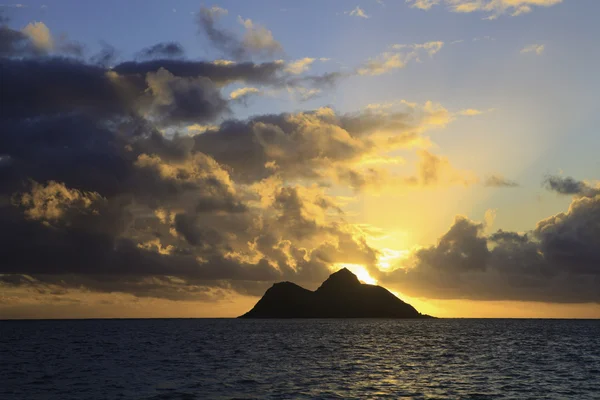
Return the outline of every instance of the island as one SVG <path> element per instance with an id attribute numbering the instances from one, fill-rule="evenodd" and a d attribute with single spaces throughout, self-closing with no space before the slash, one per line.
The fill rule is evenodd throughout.
<path id="1" fill-rule="evenodd" d="M 344 268 L 332 274 L 316 291 L 308 290 L 291 282 L 284 282 L 276 283 L 270 288 L 266 292 L 253 308 L 238 318 L 432 318 L 432 317 L 418 312 L 413 306 L 404 302 L 383 287 L 361 283 L 355 274 L 346 268 Z"/>

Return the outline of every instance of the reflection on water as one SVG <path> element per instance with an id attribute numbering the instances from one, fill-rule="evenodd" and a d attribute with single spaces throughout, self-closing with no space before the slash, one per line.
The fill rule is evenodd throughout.
<path id="1" fill-rule="evenodd" d="M 97 399 L 116 398 L 139 399 L 273 398 L 450 398 L 483 399 L 494 398 L 599 399 L 600 393 L 600 321 L 528 320 L 95 320 L 83 321 L 0 321 L 0 399 Z"/>

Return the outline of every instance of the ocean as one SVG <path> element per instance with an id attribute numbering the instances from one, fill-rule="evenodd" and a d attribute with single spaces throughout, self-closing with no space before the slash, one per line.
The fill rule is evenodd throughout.
<path id="1" fill-rule="evenodd" d="M 0 399 L 87 399 L 314 399 L 318 398 L 361 399 L 372 398 L 411 399 L 600 399 L 600 321 L 580 320 L 506 320 L 494 319 L 371 320 L 365 319 L 295 320 L 177 319 L 149 319 L 145 320 L 88 320 L 0 321 Z"/>

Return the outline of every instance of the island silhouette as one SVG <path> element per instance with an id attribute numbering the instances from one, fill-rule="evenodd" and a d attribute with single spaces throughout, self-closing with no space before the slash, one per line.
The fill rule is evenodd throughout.
<path id="1" fill-rule="evenodd" d="M 329 276 L 316 291 L 311 291 L 291 282 L 284 282 L 276 283 L 266 291 L 264 295 L 251 310 L 238 318 L 432 318 L 432 317 L 418 312 L 413 306 L 401 300 L 385 288 L 360 282 L 356 275 L 346 268 L 343 268 Z"/>

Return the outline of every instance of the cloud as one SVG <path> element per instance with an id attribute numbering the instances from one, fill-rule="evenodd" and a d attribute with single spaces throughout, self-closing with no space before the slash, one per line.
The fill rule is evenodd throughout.
<path id="1" fill-rule="evenodd" d="M 93 65 L 81 59 L 58 58 L 42 54 L 22 32 L 10 31 L 30 49 L 27 57 L 16 57 L 14 42 L 10 42 L 11 56 L 3 59 L 3 95 L 0 100 L 3 112 L 0 118 L 0 178 L 3 183 L 0 188 L 0 256 L 4 260 L 0 269 L 0 283 L 3 293 L 33 289 L 67 299 L 73 291 L 126 294 L 141 297 L 156 297 L 182 301 L 220 298 L 231 291 L 258 296 L 273 281 L 292 280 L 314 284 L 327 277 L 332 262 L 362 263 L 374 267 L 378 255 L 343 218 L 335 201 L 317 186 L 306 188 L 280 178 L 306 176 L 327 165 L 326 156 L 341 162 L 361 156 L 361 149 L 370 146 L 367 141 L 352 137 L 340 124 L 360 135 L 375 126 L 360 128 L 352 117 L 339 120 L 328 110 L 277 116 L 260 116 L 247 121 L 228 121 L 217 127 L 211 124 L 228 113 L 229 100 L 222 98 L 223 86 L 233 83 L 287 87 L 286 65 L 278 62 L 260 64 L 163 59 L 121 62 L 108 69 L 114 58 L 100 56 Z M 245 156 L 237 160 L 225 157 L 219 151 L 234 138 L 240 139 L 230 153 L 245 149 Z M 293 146 L 312 159 L 304 171 Z M 319 90 L 314 86 L 330 79 L 314 76 L 307 90 Z M 244 181 L 237 167 L 257 174 Z M 391 118 L 378 126 L 402 126 Z M 178 133 L 178 128 L 191 129 L 192 135 Z M 235 133 L 227 138 L 229 126 Z M 165 128 L 173 132 L 163 135 Z"/>
<path id="2" fill-rule="evenodd" d="M 475 109 L 465 109 L 460 111 L 459 110 L 459 114 L 465 116 L 474 116 L 482 114 L 483 112 L 479 110 Z"/>
<path id="3" fill-rule="evenodd" d="M 164 43 L 159 43 L 141 50 L 138 54 L 138 58 L 143 59 L 162 58 L 181 57 L 185 54 L 183 47 L 179 43 L 173 42 L 162 42 Z"/>
<path id="4" fill-rule="evenodd" d="M 0 98 L 0 103 L 4 111 L 3 116 L 16 118 L 27 117 L 41 117 L 48 114 L 73 112 L 79 109 L 87 108 L 88 112 L 113 113 L 127 108 L 126 100 L 120 97 L 115 86 L 107 75 L 105 69 L 96 66 L 83 64 L 78 61 L 59 58 L 43 58 L 38 59 L 3 59 L 3 74 L 6 80 L 2 87 L 5 95 Z"/>
<path id="5" fill-rule="evenodd" d="M 308 112 L 256 116 L 246 121 L 229 120 L 223 123 L 218 129 L 195 136 L 196 148 L 201 149 L 221 163 L 230 167 L 235 180 L 253 182 L 273 176 L 278 176 L 287 179 L 310 179 L 324 182 L 340 180 L 354 182 L 353 187 L 362 187 L 357 183 L 363 181 L 362 169 L 364 162 L 392 151 L 413 146 L 423 139 L 421 135 L 428 130 L 444 126 L 454 120 L 454 115 L 437 103 L 427 102 L 422 105 L 400 101 L 401 110 L 371 108 L 361 112 L 338 115 L 331 108 L 323 108 Z M 439 159 L 440 182 L 450 181 L 460 183 L 470 179 L 447 167 L 449 161 Z M 376 174 L 383 178 L 382 172 L 377 172 L 371 167 L 369 174 Z M 407 179 L 399 178 L 397 182 L 403 182 Z"/>
<path id="6" fill-rule="evenodd" d="M 420 159 L 418 167 L 418 177 L 421 185 L 426 186 L 436 185 L 443 182 L 467 185 L 473 184 L 476 180 L 474 174 L 468 171 L 461 171 L 454 168 L 446 158 L 432 154 L 425 150 L 420 150 L 418 153 Z"/>
<path id="7" fill-rule="evenodd" d="M 9 57 L 30 57 L 53 53 L 77 56 L 83 55 L 83 46 L 76 42 L 70 41 L 65 35 L 61 35 L 57 40 L 53 38 L 47 26 L 42 22 L 33 22 L 28 24 L 20 31 L 12 29 L 2 23 L 2 19 L 0 17 L 0 56 Z"/>
<path id="8" fill-rule="evenodd" d="M 240 59 L 265 56 L 281 50 L 269 31 L 252 21 L 240 19 L 246 32 L 241 38 L 217 27 L 218 18 L 227 12 L 215 6 L 199 13 L 201 31 L 231 60 L 188 61 L 177 43 L 162 42 L 142 50 L 134 60 L 117 60 L 117 50 L 107 45 L 92 57 L 56 57 L 65 41 L 37 27 L 27 34 L 3 26 L 0 31 L 0 49 L 3 55 L 3 91 L 0 120 L 0 258 L 0 291 L 12 293 L 34 291 L 66 300 L 74 299 L 73 293 L 161 298 L 177 301 L 222 299 L 232 293 L 258 295 L 274 281 L 290 280 L 313 285 L 323 280 L 335 263 L 361 264 L 375 274 L 380 253 L 370 246 L 363 231 L 347 221 L 339 199 L 328 194 L 331 186 L 344 186 L 356 191 L 405 189 L 475 183 L 473 173 L 455 168 L 448 159 L 423 149 L 431 144 L 426 132 L 443 127 L 460 117 L 476 114 L 473 110 L 451 111 L 431 101 L 420 104 L 403 101 L 377 105 L 351 113 L 338 113 L 327 107 L 299 112 L 257 115 L 242 120 L 231 117 L 232 105 L 252 94 L 278 91 L 302 98 L 315 96 L 356 71 L 313 75 L 307 72 L 315 58 L 255 63 Z M 435 55 L 443 47 L 440 41 L 390 48 L 404 62 Z M 400 152 L 416 152 L 419 161 L 409 166 Z M 52 38 L 52 48 L 42 46 L 39 38 Z"/>
<path id="9" fill-rule="evenodd" d="M 424 10 L 428 10 L 435 5 L 439 4 L 441 0 L 406 0 L 407 4 L 409 2 L 411 7 L 420 9 Z"/>
<path id="10" fill-rule="evenodd" d="M 197 21 L 200 31 L 204 33 L 215 47 L 235 59 L 240 59 L 246 57 L 246 52 L 239 40 L 231 33 L 216 27 L 216 21 L 222 16 L 228 14 L 227 10 L 216 6 L 210 8 L 202 7 L 197 15 Z"/>
<path id="11" fill-rule="evenodd" d="M 406 49 L 421 50 L 425 50 L 429 56 L 432 56 L 441 50 L 445 43 L 441 41 L 431 41 L 426 43 L 418 44 L 413 44 L 409 45 L 405 44 L 395 44 L 390 47 L 396 50 Z"/>
<path id="12" fill-rule="evenodd" d="M 361 67 L 356 71 L 360 75 L 381 75 L 389 72 L 395 69 L 405 68 L 406 63 L 403 59 L 402 54 L 389 52 L 384 52 L 374 59 L 371 59 L 368 61 Z"/>
<path id="13" fill-rule="evenodd" d="M 221 114 L 228 111 L 227 102 L 221 98 L 220 92 L 211 79 L 203 76 L 195 77 L 177 76 L 160 66 L 154 73 L 149 71 L 143 75 L 119 74 L 120 66 L 112 70 L 108 70 L 103 67 L 85 64 L 77 60 L 58 58 L 6 60 L 4 64 L 4 76 L 11 79 L 3 87 L 4 94 L 10 95 L 10 101 L 5 97 L 0 102 L 7 115 L 12 117 L 39 116 L 49 115 L 60 112 L 69 113 L 78 111 L 100 115 L 140 115 L 151 116 L 153 121 L 161 124 L 200 123 L 215 119 Z M 212 65 L 211 68 L 220 68 Z"/>
<path id="14" fill-rule="evenodd" d="M 149 296 L 177 300 L 202 298 L 200 293 L 216 287 L 259 295 L 268 283 L 275 280 L 292 279 L 308 282 L 317 282 L 325 278 L 329 272 L 328 265 L 332 262 L 347 262 L 351 260 L 373 266 L 377 256 L 376 252 L 364 243 L 357 240 L 347 226 L 328 222 L 327 211 L 338 207 L 318 190 L 299 187 L 280 187 L 264 190 L 268 198 L 265 209 L 253 209 L 240 214 L 217 214 L 226 210 L 204 209 L 202 218 L 194 210 L 176 213 L 173 218 L 158 220 L 132 216 L 136 224 L 120 215 L 111 216 L 105 209 L 83 215 L 74 212 L 68 219 L 61 219 L 61 224 L 51 228 L 37 222 L 20 219 L 14 209 L 0 209 L 0 218 L 12 232 L 28 234 L 29 242 L 11 240 L 2 230 L 0 237 L 9 247 L 3 247 L 0 254 L 7 263 L 0 268 L 0 284 L 10 288 L 28 286 L 42 289 L 51 286 L 62 291 L 79 288 L 100 292 L 123 292 L 142 297 Z M 44 244 L 43 250 L 36 254 L 23 255 L 23 250 L 33 248 L 38 244 Z M 263 224 L 257 225 L 251 221 L 262 215 Z M 252 212 L 252 218 L 243 217 L 248 212 Z M 219 229 L 218 233 L 214 228 L 216 222 Z M 156 236 L 162 229 L 165 233 Z"/>
<path id="15" fill-rule="evenodd" d="M 290 73 L 295 74 L 300 74 L 308 70 L 310 66 L 315 60 L 315 58 L 304 57 L 306 58 L 299 59 L 295 61 L 287 63 L 285 70 Z"/>
<path id="16" fill-rule="evenodd" d="M 256 94 L 260 93 L 260 90 L 256 88 L 252 87 L 243 87 L 237 89 L 230 93 L 230 99 L 234 100 L 237 99 L 241 99 L 246 97 L 252 94 Z"/>
<path id="17" fill-rule="evenodd" d="M 450 11 L 460 13 L 484 12 L 489 14 L 485 19 L 496 19 L 499 15 L 506 14 L 513 16 L 518 16 L 532 11 L 536 7 L 548 7 L 562 3 L 562 0 L 405 0 L 411 7 L 429 11 L 431 8 L 440 4 L 445 4 Z"/>
<path id="18" fill-rule="evenodd" d="M 484 214 L 484 224 L 486 232 L 490 230 L 494 223 L 497 215 L 497 209 L 488 209 Z"/>
<path id="19" fill-rule="evenodd" d="M 14 30 L 4 25 L 0 24 L 0 56 L 16 56 L 32 54 L 39 52 L 39 49 L 34 45 L 29 36 L 20 31 Z"/>
<path id="20" fill-rule="evenodd" d="M 353 17 L 364 18 L 366 19 L 369 18 L 371 17 L 367 15 L 363 9 L 358 6 L 352 10 L 343 13 Z"/>
<path id="21" fill-rule="evenodd" d="M 220 93 L 214 84 L 209 78 L 203 77 L 193 78 L 177 77 L 162 67 L 156 73 L 150 72 L 146 75 L 147 89 L 151 99 L 146 112 L 152 114 L 151 119 L 158 123 L 165 125 L 181 123 L 185 124 L 211 121 L 228 110 L 227 102 L 222 98 Z"/>
<path id="22" fill-rule="evenodd" d="M 29 37 L 35 46 L 39 49 L 44 51 L 48 51 L 52 49 L 54 45 L 53 41 L 51 37 L 50 32 L 46 25 L 42 22 L 33 22 L 28 24 L 24 29 L 23 27 L 23 32 Z"/>
<path id="23" fill-rule="evenodd" d="M 110 68 L 116 61 L 119 55 L 117 50 L 111 45 L 103 42 L 101 50 L 97 53 L 90 57 L 90 63 L 101 66 L 106 68 Z"/>
<path id="24" fill-rule="evenodd" d="M 521 54 L 534 53 L 539 56 L 543 53 L 545 49 L 545 45 L 534 44 L 524 47 L 520 52 Z"/>
<path id="25" fill-rule="evenodd" d="M 454 223 L 435 245 L 417 250 L 406 265 L 384 276 L 386 284 L 394 285 L 408 295 L 435 298 L 445 298 L 483 300 L 506 300 L 581 303 L 587 302 L 600 303 L 600 293 L 597 289 L 600 278 L 600 241 L 600 194 L 589 194 L 591 196 L 575 197 L 567 211 L 539 221 L 532 230 L 522 233 L 501 230 L 489 235 L 484 234 L 485 225 L 461 216 L 456 217 Z"/>
<path id="26" fill-rule="evenodd" d="M 25 193 L 15 198 L 13 203 L 22 206 L 26 209 L 24 213 L 26 217 L 34 220 L 55 221 L 65 216 L 65 214 L 74 208 L 77 208 L 79 212 L 92 207 L 96 203 L 103 200 L 98 193 L 92 192 L 85 192 L 68 189 L 64 184 L 52 181 L 49 181 L 46 187 L 33 181 L 31 192 Z"/>
<path id="27" fill-rule="evenodd" d="M 264 57 L 268 57 L 284 51 L 281 44 L 274 39 L 272 32 L 265 27 L 259 24 L 255 24 L 252 20 L 238 17 L 238 21 L 244 26 L 245 30 L 244 36 L 241 39 L 232 33 L 216 27 L 217 20 L 222 16 L 227 14 L 227 10 L 214 6 L 211 8 L 202 7 L 197 15 L 197 23 L 201 32 L 207 36 L 213 46 L 221 51 L 228 56 L 236 60 L 246 59 L 253 56 Z"/>
<path id="28" fill-rule="evenodd" d="M 211 62 L 203 61 L 161 59 L 155 60 L 138 62 L 132 61 L 126 61 L 115 66 L 111 69 L 121 75 L 144 75 L 150 72 L 156 72 L 162 67 L 177 76 L 184 77 L 196 77 L 201 76 L 209 78 L 215 83 L 220 85 L 224 85 L 238 81 L 243 82 L 274 85 L 282 85 L 286 82 L 280 75 L 285 66 L 281 63 L 277 62 L 254 63 L 250 62 L 243 62 L 237 63 L 224 60 L 219 60 Z"/>
<path id="29" fill-rule="evenodd" d="M 544 178 L 543 185 L 548 189 L 562 195 L 572 195 L 584 197 L 593 197 L 600 194 L 600 187 L 593 187 L 585 182 L 576 180 L 571 177 L 564 177 L 551 175 Z"/>
<path id="30" fill-rule="evenodd" d="M 322 93 L 322 90 L 317 88 L 292 87 L 288 87 L 287 90 L 290 95 L 298 101 L 306 101 L 316 97 Z"/>
<path id="31" fill-rule="evenodd" d="M 487 187 L 518 187 L 519 185 L 517 182 L 507 179 L 501 175 L 494 174 L 486 177 L 483 182 L 483 185 Z"/>
<path id="32" fill-rule="evenodd" d="M 283 48 L 279 42 L 274 39 L 272 32 L 261 25 L 255 23 L 250 19 L 244 19 L 238 15 L 238 20 L 246 29 L 243 39 L 243 46 L 251 52 L 259 55 L 268 56 L 282 52 Z"/>
<path id="33" fill-rule="evenodd" d="M 381 75 L 396 69 L 404 68 L 409 62 L 414 61 L 420 62 L 420 56 L 424 53 L 431 57 L 441 50 L 445 42 L 437 41 L 433 41 L 419 44 L 395 44 L 389 47 L 395 51 L 385 52 L 373 59 L 368 60 L 363 66 L 357 68 L 356 73 L 359 75 Z"/>

